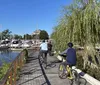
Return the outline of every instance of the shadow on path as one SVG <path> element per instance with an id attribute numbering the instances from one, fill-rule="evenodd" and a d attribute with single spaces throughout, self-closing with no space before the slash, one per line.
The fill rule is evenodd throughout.
<path id="1" fill-rule="evenodd" d="M 42 71 L 47 84 L 50 85 L 52 84 L 50 82 L 46 75 L 45 71 L 44 70 L 41 62 L 39 58 L 39 63 Z M 43 84 L 42 83 L 42 85 L 43 85 Z"/>
<path id="2" fill-rule="evenodd" d="M 25 75 L 30 75 L 36 72 L 42 70 L 40 69 L 32 69 L 32 70 L 25 72 L 21 73 L 20 76 Z"/>
<path id="3" fill-rule="evenodd" d="M 19 84 L 20 85 L 24 84 L 37 78 L 42 76 L 43 75 L 38 75 L 40 76 L 35 77 L 32 79 L 30 79 L 26 81 Z"/>

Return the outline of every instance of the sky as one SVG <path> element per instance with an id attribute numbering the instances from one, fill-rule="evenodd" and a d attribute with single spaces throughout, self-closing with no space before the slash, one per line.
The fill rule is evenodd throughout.
<path id="1" fill-rule="evenodd" d="M 63 8 L 63 6 L 69 5 L 71 4 L 73 0 L 0 0 L 0 32 L 6 29 L 10 29 L 8 30 L 12 31 L 12 34 L 18 34 L 22 35 L 28 33 L 28 34 L 32 34 L 36 29 L 46 30 L 49 34 L 51 34 L 53 30 L 53 27 L 56 26 L 57 22 L 58 22 L 61 15 L 61 11 Z"/>

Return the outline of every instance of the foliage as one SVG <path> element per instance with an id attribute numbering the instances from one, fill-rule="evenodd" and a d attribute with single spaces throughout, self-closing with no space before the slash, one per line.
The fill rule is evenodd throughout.
<path id="1" fill-rule="evenodd" d="M 1 40 L 2 39 L 12 39 L 10 38 L 18 39 L 22 39 L 22 36 L 17 34 L 12 35 L 11 33 L 13 33 L 8 29 L 5 30 L 0 33 Z"/>
<path id="2" fill-rule="evenodd" d="M 67 45 L 66 41 L 67 42 L 68 41 L 67 34 L 66 32 L 65 34 L 66 27 L 61 28 L 61 25 L 58 29 L 60 30 L 55 31 L 54 29 L 53 35 L 52 33 L 51 38 L 55 39 L 54 40 L 54 46 L 56 51 L 60 51 L 58 50 L 62 51 L 66 49 Z"/>
<path id="3" fill-rule="evenodd" d="M 7 64 L 9 63 L 3 63 L 3 65 L 0 69 L 0 80 L 3 78 L 9 68 L 10 64 L 11 63 Z"/>
<path id="4" fill-rule="evenodd" d="M 100 81 L 100 68 L 96 69 L 98 68 L 92 68 L 88 65 L 86 65 L 86 68 L 84 70 L 86 73 Z"/>
<path id="5" fill-rule="evenodd" d="M 22 39 L 22 36 L 17 34 L 14 34 L 14 39 Z"/>
<path id="6" fill-rule="evenodd" d="M 24 37 L 24 39 L 29 40 L 27 39 L 32 39 L 32 36 L 28 34 L 25 34 Z"/>
<path id="7" fill-rule="evenodd" d="M 74 0 L 74 3 L 69 6 L 65 6 L 63 10 L 63 16 L 59 22 L 58 25 L 54 27 L 54 30 L 51 36 L 51 38 L 55 40 L 55 50 L 59 50 L 61 51 L 66 49 L 66 44 L 69 42 L 74 42 L 72 43 L 77 44 L 83 47 L 84 47 L 85 50 L 84 55 L 84 59 L 86 63 L 87 61 L 87 56 L 90 55 L 94 58 L 95 52 L 96 54 L 95 49 L 95 44 L 100 42 L 100 36 L 99 38 L 100 32 L 100 8 L 99 10 L 100 6 L 100 0 L 95 0 L 95 3 L 94 0 L 86 0 L 88 1 L 82 0 Z"/>
<path id="8" fill-rule="evenodd" d="M 60 43 L 73 42 L 76 44 L 76 43 L 82 46 L 84 46 L 89 43 L 97 43 L 99 41 L 100 27 L 100 21 L 99 10 L 100 12 L 99 7 L 100 7 L 99 5 L 92 2 L 92 1 L 87 4 L 84 5 L 82 1 L 81 0 L 75 0 L 76 2 L 67 7 L 64 7 L 64 11 L 63 9 L 64 13 L 63 18 L 62 17 L 58 25 L 59 26 L 54 27 L 54 31 L 51 36 L 51 38 L 55 39 L 56 43 L 58 43 L 60 47 Z M 79 3 L 82 5 L 80 7 Z M 77 1 L 81 1 L 79 2 Z M 63 47 L 62 49 L 64 49 Z"/>
<path id="9" fill-rule="evenodd" d="M 49 35 L 48 34 L 45 30 L 41 30 L 40 34 L 39 35 L 39 39 L 49 39 Z"/>
<path id="10" fill-rule="evenodd" d="M 1 35 L 2 39 L 9 39 L 12 32 L 8 29 L 7 29 L 3 31 L 2 30 L 0 37 Z"/>
<path id="11" fill-rule="evenodd" d="M 83 63 L 84 61 L 82 56 L 77 56 L 77 68 L 81 69 L 82 70 L 83 70 L 83 66 L 84 68 Z"/>
<path id="12" fill-rule="evenodd" d="M 77 68 L 81 69 L 82 71 L 97 79 L 100 80 L 100 67 L 97 68 L 99 69 L 91 67 L 90 66 L 86 64 L 86 68 L 84 69 L 83 61 L 84 63 L 83 57 L 80 52 L 80 54 L 77 53 Z"/>
<path id="13" fill-rule="evenodd" d="M 37 39 L 36 36 L 37 35 L 32 35 L 32 37 L 31 35 L 32 39 Z"/>
<path id="14" fill-rule="evenodd" d="M 100 82 L 100 68 L 96 69 L 94 69 L 92 70 L 94 74 L 94 78 L 98 79 Z"/>
<path id="15" fill-rule="evenodd" d="M 25 49 L 22 51 L 25 52 L 25 59 L 27 59 L 28 55 L 28 51 L 29 50 Z"/>
<path id="16" fill-rule="evenodd" d="M 20 72 L 21 70 L 18 66 L 17 71 L 16 80 L 19 80 L 20 76 Z"/>

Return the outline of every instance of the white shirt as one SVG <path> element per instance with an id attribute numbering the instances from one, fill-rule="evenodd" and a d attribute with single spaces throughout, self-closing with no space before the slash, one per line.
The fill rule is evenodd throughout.
<path id="1" fill-rule="evenodd" d="M 48 48 L 47 43 L 45 42 L 40 45 L 41 49 L 42 50 L 46 50 L 47 52 Z"/>

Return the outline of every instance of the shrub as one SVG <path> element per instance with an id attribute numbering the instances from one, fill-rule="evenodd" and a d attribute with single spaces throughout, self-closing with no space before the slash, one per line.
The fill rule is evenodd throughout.
<path id="1" fill-rule="evenodd" d="M 77 55 L 77 66 L 76 64 L 77 68 L 78 68 L 82 70 L 83 70 L 83 66 L 84 64 L 83 63 L 84 61 L 82 56 L 78 54 Z"/>
<path id="2" fill-rule="evenodd" d="M 100 68 L 96 69 L 98 68 L 89 68 L 87 71 L 88 74 L 100 81 Z"/>
<path id="3" fill-rule="evenodd" d="M 95 73 L 94 78 L 95 78 L 99 80 L 100 82 L 100 68 L 98 69 L 93 69 L 94 71 L 94 75 Z"/>
<path id="4" fill-rule="evenodd" d="M 84 63 L 83 56 L 77 53 L 77 68 L 81 69 L 82 71 L 86 73 L 100 81 L 100 68 L 99 66 L 97 70 L 97 68 L 93 68 L 88 65 L 87 64 L 85 70 L 83 67 L 84 64 L 83 61 Z"/>
<path id="5" fill-rule="evenodd" d="M 3 78 L 9 68 L 10 64 L 11 63 L 4 63 L 2 67 L 0 69 L 0 80 Z"/>
<path id="6" fill-rule="evenodd" d="M 25 59 L 27 59 L 28 55 L 28 50 L 26 49 L 22 50 L 25 52 Z"/>

